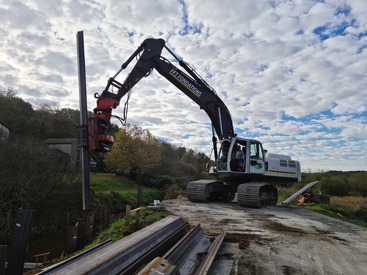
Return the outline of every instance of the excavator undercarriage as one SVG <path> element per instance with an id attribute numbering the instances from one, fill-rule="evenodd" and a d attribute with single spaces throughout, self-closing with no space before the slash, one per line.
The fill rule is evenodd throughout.
<path id="1" fill-rule="evenodd" d="M 229 185 L 217 180 L 203 180 L 192 181 L 188 183 L 186 191 L 187 198 L 191 201 L 196 202 L 218 201 L 218 200 L 231 202 L 235 197 L 236 192 L 237 194 L 237 202 L 240 206 L 249 207 L 255 207 L 259 208 L 266 205 L 276 205 L 278 200 L 278 193 L 277 189 L 274 185 L 266 183 L 243 183 L 239 185 Z"/>

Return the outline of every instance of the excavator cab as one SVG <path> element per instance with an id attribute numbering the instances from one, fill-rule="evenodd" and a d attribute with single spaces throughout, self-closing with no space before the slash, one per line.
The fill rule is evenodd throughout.
<path id="1" fill-rule="evenodd" d="M 251 174 L 263 174 L 265 170 L 265 166 L 264 153 L 262 145 L 259 141 L 251 139 L 245 139 L 236 137 L 231 139 L 226 139 L 221 142 L 221 147 L 219 151 L 217 162 L 217 171 L 220 175 L 220 173 Z"/>

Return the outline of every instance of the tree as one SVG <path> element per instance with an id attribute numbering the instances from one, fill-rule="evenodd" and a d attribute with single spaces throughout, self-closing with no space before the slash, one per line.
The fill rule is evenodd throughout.
<path id="1" fill-rule="evenodd" d="M 77 127 L 80 123 L 80 115 L 78 110 L 68 109 L 70 108 L 59 109 L 46 105 L 39 106 L 35 108 L 29 103 L 18 97 L 16 92 L 11 89 L 4 91 L 0 91 L 0 118 L 15 131 L 18 136 L 22 136 L 35 137 L 39 139 L 56 138 L 72 138 L 77 136 Z"/>
<path id="2" fill-rule="evenodd" d="M 178 176 L 182 173 L 181 166 L 182 168 L 181 162 L 181 158 L 178 149 L 169 143 L 165 142 L 161 142 L 161 161 L 158 167 L 157 168 L 157 173 L 163 175 L 169 175 L 177 177 Z"/>
<path id="3" fill-rule="evenodd" d="M 46 105 L 42 105 L 36 109 L 34 118 L 32 122 L 33 130 L 34 135 L 38 138 L 43 140 L 49 138 L 71 138 L 76 137 L 77 133 L 77 127 L 79 124 L 79 111 L 70 109 L 59 109 Z"/>
<path id="4" fill-rule="evenodd" d="M 148 173 L 157 166 L 161 158 L 160 143 L 149 131 L 136 126 L 128 126 L 122 129 L 116 134 L 116 138 L 111 151 L 106 154 L 105 161 L 108 168 L 112 170 L 118 170 L 126 172 L 135 178 Z"/>
<path id="5" fill-rule="evenodd" d="M 138 205 L 140 206 L 142 202 L 142 187 L 146 176 L 159 164 L 161 157 L 160 143 L 149 131 L 136 126 L 127 126 L 126 128 L 122 128 L 116 135 L 116 139 L 111 151 L 106 154 L 105 163 L 110 170 L 118 170 L 129 173 L 132 176 L 137 180 L 139 184 Z"/>
<path id="6" fill-rule="evenodd" d="M 32 121 L 34 117 L 35 113 L 31 104 L 24 101 L 20 98 L 16 96 L 16 92 L 11 89 L 6 90 L 8 91 L 0 91 L 0 116 L 1 120 L 11 127 L 18 135 L 26 136 L 32 135 L 33 128 L 32 127 Z"/>
<path id="7" fill-rule="evenodd" d="M 61 215 L 61 209 L 72 209 L 75 207 L 74 198 L 74 194 L 80 194 L 79 201 L 81 205 L 81 195 L 79 191 L 80 187 L 74 181 L 74 167 L 71 167 L 68 157 L 55 151 L 49 149 L 38 141 L 29 138 L 23 139 L 14 138 L 0 141 L 0 232 L 1 242 L 8 240 L 13 227 L 14 219 L 19 208 L 28 208 L 36 210 L 36 218 L 45 217 L 44 213 L 52 209 L 56 208 Z M 47 230 L 56 223 L 58 217 L 53 217 L 53 220 L 47 219 L 43 219 L 47 222 L 34 223 L 34 227 L 36 227 L 38 232 Z M 62 198 L 59 197 L 61 193 L 66 195 Z M 66 202 L 65 197 L 69 198 Z"/>

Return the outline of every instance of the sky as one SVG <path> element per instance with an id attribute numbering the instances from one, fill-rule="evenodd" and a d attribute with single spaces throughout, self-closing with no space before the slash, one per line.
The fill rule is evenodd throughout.
<path id="1" fill-rule="evenodd" d="M 93 94 L 102 92 L 108 80 L 146 38 L 163 38 L 167 45 L 195 69 L 214 89 L 230 110 L 237 136 L 259 139 L 269 153 L 286 154 L 299 161 L 304 172 L 315 172 L 332 170 L 351 171 L 367 169 L 367 0 L 314 0 L 261 0 L 253 1 L 231 0 L 127 0 L 121 1 L 103 0 L 0 0 L 0 90 L 13 89 L 21 98 L 37 107 L 47 104 L 55 108 L 68 108 L 79 109 L 79 95 L 76 38 L 77 31 L 83 31 L 85 52 L 88 101 L 88 108 L 91 112 L 97 105 Z M 209 155 L 211 150 L 211 123 L 205 112 L 180 91 L 154 71 L 150 76 L 141 80 L 131 91 L 127 122 L 149 130 L 155 137 L 178 146 L 184 146 Z M 117 77 L 117 81 L 123 81 L 135 61 Z M 122 117 L 123 107 L 118 107 L 113 113 Z M 164 50 L 161 55 L 170 59 L 170 54 Z M 125 103 L 126 98 L 122 98 L 121 105 Z"/>

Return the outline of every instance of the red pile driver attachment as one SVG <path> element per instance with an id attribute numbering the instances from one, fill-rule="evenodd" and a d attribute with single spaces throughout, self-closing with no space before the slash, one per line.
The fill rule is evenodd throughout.
<path id="1" fill-rule="evenodd" d="M 102 119 L 98 117 L 90 117 L 88 122 L 89 136 L 89 149 L 92 151 L 101 152 L 105 152 L 110 151 L 114 140 L 113 136 L 109 135 L 108 132 L 110 128 L 110 121 L 108 120 Z"/>

